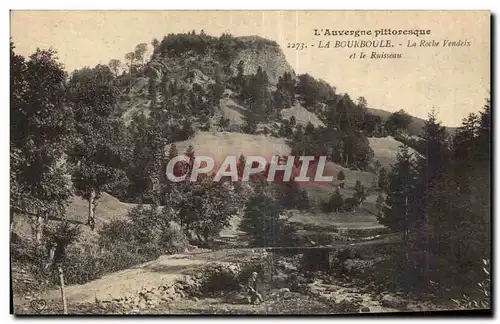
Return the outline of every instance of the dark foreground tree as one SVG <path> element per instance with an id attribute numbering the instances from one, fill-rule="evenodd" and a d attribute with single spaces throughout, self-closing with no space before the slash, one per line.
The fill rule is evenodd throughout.
<path id="1" fill-rule="evenodd" d="M 409 151 L 409 146 L 402 145 L 397 156 L 397 161 L 392 170 L 389 177 L 389 190 L 383 212 L 378 218 L 380 223 L 396 231 L 401 232 L 404 242 L 408 247 L 409 233 L 410 229 L 414 222 L 410 207 L 413 202 L 413 196 L 415 187 L 416 175 L 415 167 L 412 155 Z"/>
<path id="2" fill-rule="evenodd" d="M 22 56 L 15 54 L 13 45 L 11 42 L 10 55 L 11 60 L 10 75 L 11 94 L 10 103 L 10 189 L 11 219 L 14 213 L 24 215 L 36 217 L 36 238 L 40 243 L 43 227 L 41 222 L 49 217 L 60 217 L 64 216 L 66 206 L 71 195 L 68 180 L 64 177 L 65 167 L 63 158 L 67 148 L 71 144 L 73 127 L 73 113 L 65 101 L 64 81 L 66 76 L 62 66 L 57 60 L 56 53 L 52 51 L 37 50 L 27 61 Z"/>

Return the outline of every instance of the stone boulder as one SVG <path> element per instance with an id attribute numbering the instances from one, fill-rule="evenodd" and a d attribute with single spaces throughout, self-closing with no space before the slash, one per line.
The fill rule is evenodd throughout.
<path id="1" fill-rule="evenodd" d="M 382 297 L 382 298 L 380 302 L 382 306 L 390 308 L 400 309 L 404 309 L 408 306 L 408 301 L 404 300 L 403 298 L 394 296 L 387 294 Z"/>

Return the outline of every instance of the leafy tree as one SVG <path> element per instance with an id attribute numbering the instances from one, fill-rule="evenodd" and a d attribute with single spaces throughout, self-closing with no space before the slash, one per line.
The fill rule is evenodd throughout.
<path id="1" fill-rule="evenodd" d="M 285 182 L 279 182 L 280 179 L 276 179 L 278 183 L 275 184 L 275 188 L 277 201 L 284 209 L 290 209 L 307 210 L 310 206 L 309 198 L 307 194 L 307 191 L 299 187 L 298 183 L 292 180 Z M 276 175 L 278 176 L 278 172 Z"/>
<path id="2" fill-rule="evenodd" d="M 114 115 L 114 111 L 118 102 L 119 92 L 114 83 L 114 77 L 108 66 L 98 65 L 94 69 L 85 68 L 73 73 L 69 84 L 70 96 L 75 114 L 77 139 L 70 153 L 69 160 L 73 165 L 72 180 L 77 194 L 89 202 L 88 224 L 93 230 L 95 226 L 95 209 L 101 193 L 106 190 L 115 182 L 125 177 L 124 164 L 128 155 L 126 130 L 122 120 Z"/>
<path id="3" fill-rule="evenodd" d="M 368 106 L 367 100 L 362 96 L 360 97 L 358 97 L 356 101 L 356 105 L 362 109 L 366 109 Z"/>
<path id="4" fill-rule="evenodd" d="M 145 43 L 139 43 L 141 44 L 137 44 L 134 50 L 134 60 L 139 64 L 143 64 L 144 62 L 144 56 L 147 50 L 147 44 Z"/>
<path id="5" fill-rule="evenodd" d="M 381 137 L 383 134 L 383 129 L 381 117 L 379 116 L 368 113 L 366 113 L 363 120 L 362 127 L 363 131 L 365 132 L 367 136 Z"/>
<path id="6" fill-rule="evenodd" d="M 65 152 L 71 144 L 74 124 L 73 114 L 65 99 L 64 81 L 66 76 L 62 65 L 57 61 L 56 52 L 49 50 L 38 50 L 30 56 L 28 61 L 14 52 L 14 46 L 11 42 L 10 51 L 11 62 L 10 71 L 11 96 L 10 101 L 10 182 L 11 221 L 14 214 L 37 216 L 36 237 L 40 243 L 43 229 L 43 220 L 52 217 L 61 218 L 65 213 L 65 208 L 71 195 L 68 183 L 64 176 L 65 170 L 63 161 Z"/>
<path id="7" fill-rule="evenodd" d="M 175 220 L 179 222 L 185 233 L 189 238 L 193 232 L 200 243 L 213 244 L 213 240 L 220 232 L 225 227 L 229 226 L 229 221 L 236 211 L 233 203 L 234 199 L 229 187 L 222 182 L 215 182 L 209 177 L 204 177 L 200 176 L 198 181 L 194 182 L 182 182 L 173 187 L 166 204 L 175 211 Z"/>
<path id="8" fill-rule="evenodd" d="M 132 73 L 133 65 L 135 59 L 135 55 L 134 52 L 130 52 L 125 55 L 125 60 L 128 61 L 129 71 L 129 73 Z"/>
<path id="9" fill-rule="evenodd" d="M 166 163 L 164 155 L 164 151 L 170 137 L 170 129 L 165 120 L 167 118 L 163 112 L 151 112 L 149 119 L 143 113 L 134 117 L 129 127 L 133 130 L 131 135 L 133 146 L 133 150 L 130 161 L 128 163 L 127 173 L 135 188 L 139 197 L 139 202 L 142 203 L 145 194 L 151 194 L 154 202 L 159 205 L 159 196 L 160 184 L 164 176 Z"/>
<path id="10" fill-rule="evenodd" d="M 299 81 L 296 87 L 295 91 L 302 99 L 306 108 L 311 108 L 317 103 L 325 103 L 330 100 L 334 98 L 335 94 L 335 90 L 331 86 L 325 82 L 316 80 L 308 74 L 304 74 L 298 76 Z"/>
<path id="11" fill-rule="evenodd" d="M 195 132 L 192 123 L 189 119 L 185 119 L 182 124 L 182 127 L 180 131 L 175 139 L 177 141 L 181 141 L 186 140 L 194 136 Z"/>
<path id="12" fill-rule="evenodd" d="M 369 162 L 373 159 L 374 153 L 370 146 L 367 138 L 358 133 L 351 133 L 344 138 L 343 144 L 344 166 L 355 166 L 364 169 L 368 166 Z"/>
<path id="13" fill-rule="evenodd" d="M 268 194 L 263 191 L 258 193 L 248 201 L 243 218 L 240 225 L 240 229 L 245 232 L 251 237 L 253 245 L 266 247 L 275 246 L 285 246 L 289 244 L 292 231 L 286 220 L 282 216 L 283 211 L 278 203 Z"/>
<path id="14" fill-rule="evenodd" d="M 120 66 L 121 68 L 121 64 L 120 60 L 116 59 L 111 59 L 108 64 L 109 67 L 114 74 L 115 77 L 117 77 L 119 72 Z"/>
<path id="15" fill-rule="evenodd" d="M 154 38 L 153 39 L 151 42 L 151 46 L 152 45 L 154 50 L 155 50 L 159 47 L 160 43 L 158 39 Z"/>
<path id="16" fill-rule="evenodd" d="M 386 127 L 391 134 L 393 134 L 396 132 L 405 131 L 409 128 L 408 127 L 412 122 L 412 117 L 403 110 L 400 110 L 390 115 L 386 123 Z"/>

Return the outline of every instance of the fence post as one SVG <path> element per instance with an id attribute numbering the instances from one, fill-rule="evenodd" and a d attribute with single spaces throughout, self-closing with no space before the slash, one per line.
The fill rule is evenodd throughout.
<path id="1" fill-rule="evenodd" d="M 60 284 L 61 296 L 63 307 L 63 314 L 67 315 L 68 313 L 66 299 L 64 288 L 64 278 L 63 269 L 59 266 L 58 268 L 59 272 Z"/>

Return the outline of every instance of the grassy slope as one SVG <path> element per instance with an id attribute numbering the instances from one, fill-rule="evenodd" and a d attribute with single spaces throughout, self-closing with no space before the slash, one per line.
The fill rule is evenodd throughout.
<path id="1" fill-rule="evenodd" d="M 260 135 L 252 135 L 240 133 L 216 132 L 200 132 L 191 139 L 176 144 L 179 152 L 183 152 L 189 144 L 193 146 L 197 155 L 206 155 L 212 157 L 220 164 L 226 156 L 232 155 L 239 156 L 242 152 L 245 156 L 254 155 L 261 155 L 268 158 L 276 154 L 281 155 L 286 155 L 290 154 L 290 149 L 283 139 Z M 328 161 L 322 175 L 335 177 L 333 182 L 317 183 L 300 183 L 302 187 L 306 189 L 313 204 L 317 206 L 328 199 L 340 182 L 335 178 L 341 169 L 346 177 L 345 188 L 340 190 L 344 197 L 351 197 L 354 193 L 353 187 L 358 179 L 369 191 L 378 178 L 372 173 L 347 169 Z M 378 224 L 374 216 L 375 208 L 376 193 L 372 192 L 363 204 L 362 209 L 355 215 L 351 213 L 345 214 L 332 214 L 328 216 L 332 222 L 338 225 L 342 224 L 351 223 L 351 227 L 372 227 Z M 379 154 L 378 150 L 383 150 L 385 145 L 378 145 L 374 148 L 377 156 L 386 155 L 386 161 L 392 163 L 391 158 L 396 155 L 392 153 L 393 146 L 391 146 L 391 155 L 383 151 Z M 314 221 L 316 216 L 312 214 L 305 216 L 308 222 Z M 308 173 L 309 177 L 313 178 L 317 169 L 311 168 Z M 318 224 L 323 224 L 325 215 L 318 215 Z M 303 218 L 294 220 L 300 222 Z M 391 140 L 385 141 L 392 144 Z"/>
<path id="2" fill-rule="evenodd" d="M 176 143 L 179 152 L 183 152 L 189 144 L 193 146 L 197 155 L 203 155 L 212 156 L 219 164 L 227 155 L 259 155 L 270 157 L 275 154 L 282 155 L 290 155 L 290 148 L 283 139 L 260 135 L 251 135 L 239 133 L 217 132 L 199 132 L 190 140 Z M 358 179 L 367 188 L 372 188 L 377 178 L 373 173 L 350 170 L 328 161 L 323 174 L 327 176 L 332 175 L 335 180 L 325 183 L 301 183 L 302 187 L 306 189 L 311 200 L 316 206 L 328 199 L 340 182 L 336 178 L 337 173 L 342 170 L 346 176 L 345 187 L 341 192 L 344 197 L 351 197 L 354 192 L 353 188 Z M 135 205 L 122 202 L 107 193 L 103 193 L 96 210 L 98 229 L 105 222 L 115 218 L 125 218 L 129 210 Z M 374 225 L 375 220 L 373 215 L 375 208 L 376 193 L 372 192 L 365 201 L 360 212 L 355 215 L 351 213 L 344 215 L 328 215 L 332 223 L 345 223 L 347 219 L 354 227 Z M 375 152 L 375 156 L 385 167 L 393 163 L 400 143 L 389 136 L 388 138 L 370 138 L 370 144 Z M 87 202 L 79 197 L 74 197 L 68 208 L 68 219 L 86 224 L 88 208 Z M 29 233 L 29 226 L 25 221 L 18 222 L 15 226 L 22 233 Z M 317 218 L 318 224 L 323 224 L 325 215 L 318 214 Z M 308 214 L 303 217 L 307 218 L 307 222 L 314 221 L 316 216 Z M 316 170 L 312 168 L 307 175 L 313 178 Z M 365 218 L 360 220 L 360 215 Z M 372 224 L 361 224 L 368 222 Z M 238 227 L 234 225 L 234 230 Z"/>
<path id="3" fill-rule="evenodd" d="M 391 165 L 395 163 L 397 154 L 400 150 L 399 148 L 402 143 L 396 140 L 393 137 L 389 136 L 384 138 L 368 138 L 370 145 L 374 152 L 374 159 L 379 161 L 384 168 L 388 171 L 392 170 L 391 169 Z M 410 149 L 410 153 L 416 153 L 411 147 Z"/>

